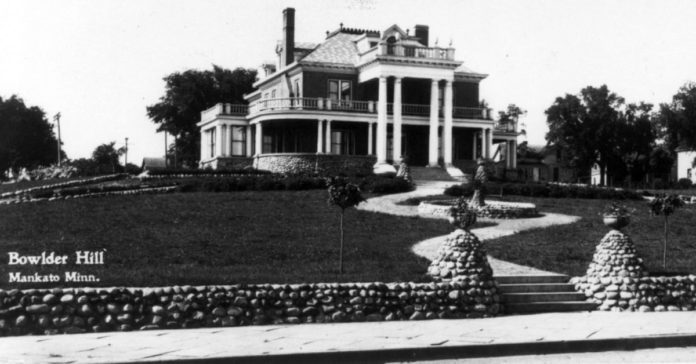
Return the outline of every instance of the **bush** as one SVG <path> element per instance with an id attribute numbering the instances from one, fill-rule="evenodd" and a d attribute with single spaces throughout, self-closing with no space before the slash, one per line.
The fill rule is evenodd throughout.
<path id="1" fill-rule="evenodd" d="M 637 200 L 642 198 L 640 194 L 635 191 L 629 190 L 623 190 L 590 186 L 567 185 L 551 184 L 529 183 L 505 183 L 501 184 L 489 183 L 483 187 L 495 194 L 501 191 L 503 195 L 511 195 L 535 197 L 569 198 L 592 199 L 616 199 L 620 200 L 631 199 Z M 444 194 L 455 197 L 473 195 L 473 187 L 470 185 L 456 185 L 445 189 Z"/>
<path id="2" fill-rule="evenodd" d="M 677 183 L 681 189 L 688 189 L 692 186 L 692 182 L 690 179 L 686 178 L 680 178 Z"/>
<path id="3" fill-rule="evenodd" d="M 444 192 L 444 194 L 449 196 L 458 197 L 462 196 L 469 197 L 473 195 L 474 190 L 472 185 L 466 185 L 460 184 L 462 185 L 454 185 L 446 188 Z"/>
<path id="4" fill-rule="evenodd" d="M 361 188 L 372 193 L 381 194 L 389 194 L 407 192 L 412 190 L 413 186 L 407 181 L 401 178 L 378 176 L 365 178 L 363 183 L 361 184 Z"/>

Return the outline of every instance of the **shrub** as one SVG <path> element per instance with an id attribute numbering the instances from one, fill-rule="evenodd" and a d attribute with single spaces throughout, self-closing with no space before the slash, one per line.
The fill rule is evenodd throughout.
<path id="1" fill-rule="evenodd" d="M 464 196 L 465 197 L 469 197 L 473 195 L 474 189 L 472 185 L 467 185 L 461 184 L 459 185 L 454 185 L 446 188 L 444 192 L 445 195 L 456 197 Z"/>
<path id="2" fill-rule="evenodd" d="M 690 179 L 686 178 L 682 178 L 678 180 L 678 184 L 681 189 L 688 189 L 692 186 L 692 182 Z"/>
<path id="3" fill-rule="evenodd" d="M 367 188 L 370 192 L 380 194 L 389 194 L 405 192 L 411 191 L 413 187 L 409 182 L 404 179 L 400 178 L 386 177 L 377 177 L 371 181 L 367 184 Z"/>

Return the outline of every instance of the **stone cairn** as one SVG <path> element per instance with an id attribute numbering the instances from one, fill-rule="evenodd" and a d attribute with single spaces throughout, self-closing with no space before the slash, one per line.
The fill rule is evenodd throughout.
<path id="1" fill-rule="evenodd" d="M 473 312 L 485 312 L 487 316 L 498 314 L 501 310 L 500 299 L 497 283 L 493 278 L 493 272 L 487 259 L 487 255 L 483 244 L 468 228 L 477 220 L 475 211 L 468 209 L 465 199 L 461 197 L 452 209 L 452 216 L 449 221 L 459 228 L 448 235 L 428 269 L 428 273 L 435 281 L 457 282 L 467 287 L 466 296 L 469 301 L 468 308 Z"/>
<path id="2" fill-rule="evenodd" d="M 617 229 L 613 229 L 604 236 L 597 247 L 592 260 L 585 276 L 572 278 L 571 283 L 575 284 L 575 289 L 585 294 L 588 301 L 598 304 L 598 309 L 605 311 L 671 311 L 692 310 L 696 288 L 694 280 L 696 276 L 672 277 L 649 277 L 642 260 L 637 254 L 634 244 L 628 235 Z"/>

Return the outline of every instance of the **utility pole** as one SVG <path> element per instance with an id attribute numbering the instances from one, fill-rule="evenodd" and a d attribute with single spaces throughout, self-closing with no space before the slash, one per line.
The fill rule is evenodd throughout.
<path id="1" fill-rule="evenodd" d="M 167 131 L 165 130 L 163 131 L 164 135 L 164 155 L 165 167 L 169 166 L 168 165 L 168 152 L 167 135 Z"/>
<path id="2" fill-rule="evenodd" d="M 125 140 L 125 156 L 124 167 L 127 167 L 128 161 L 128 137 L 126 137 Z"/>
<path id="3" fill-rule="evenodd" d="M 59 111 L 54 117 L 54 121 L 56 122 L 57 126 L 57 135 L 58 139 L 57 148 L 57 162 L 59 168 L 61 165 L 61 147 L 62 141 L 61 143 L 60 122 L 61 115 Z"/>

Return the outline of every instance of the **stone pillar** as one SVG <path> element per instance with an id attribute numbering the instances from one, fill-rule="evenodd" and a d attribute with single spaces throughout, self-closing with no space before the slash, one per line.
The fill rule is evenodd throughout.
<path id="1" fill-rule="evenodd" d="M 326 122 L 325 139 L 325 154 L 330 154 L 332 153 L 331 146 L 331 120 L 327 120 Z"/>
<path id="2" fill-rule="evenodd" d="M 374 144 L 373 137 L 373 123 L 369 122 L 371 123 L 368 123 L 368 147 L 367 145 L 368 150 L 367 154 L 370 155 L 374 154 L 373 153 L 373 142 Z"/>
<path id="3" fill-rule="evenodd" d="M 393 115 L 393 158 L 395 164 L 399 164 L 402 159 L 402 89 L 401 78 L 395 78 L 394 84 Z"/>
<path id="4" fill-rule="evenodd" d="M 386 164 L 387 152 L 387 77 L 380 77 L 379 80 L 378 103 L 377 128 L 377 148 L 376 152 L 377 156 L 377 164 Z"/>
<path id="5" fill-rule="evenodd" d="M 473 145 L 472 160 L 476 160 L 477 158 L 478 140 L 478 132 L 474 132 L 473 135 L 473 141 L 472 143 Z"/>
<path id="6" fill-rule="evenodd" d="M 490 129 L 486 129 L 486 149 L 487 153 L 486 158 L 491 158 L 492 140 L 492 130 Z"/>
<path id="7" fill-rule="evenodd" d="M 517 167 L 517 141 L 515 140 L 511 142 L 512 148 L 511 152 L 512 158 L 511 157 L 512 162 L 511 164 L 511 168 L 516 169 Z"/>
<path id="8" fill-rule="evenodd" d="M 438 84 L 438 80 L 433 79 L 431 82 L 431 91 L 430 114 L 429 143 L 429 159 L 428 167 L 437 167 L 438 157 L 438 95 L 439 89 Z"/>
<path id="9" fill-rule="evenodd" d="M 256 125 L 255 146 L 256 150 L 256 154 L 257 156 L 261 155 L 263 151 L 262 147 L 262 143 L 263 139 L 262 138 L 263 128 L 261 122 L 259 121 Z"/>
<path id="10" fill-rule="evenodd" d="M 322 126 L 323 122 L 320 118 L 318 121 L 317 119 L 317 154 L 323 153 L 323 128 Z"/>
<path id="11" fill-rule="evenodd" d="M 253 156 L 252 151 L 252 128 L 249 124 L 246 128 L 246 137 L 245 144 L 246 152 L 246 156 L 249 157 Z"/>
<path id="12" fill-rule="evenodd" d="M 443 149 L 443 157 L 445 166 L 447 167 L 452 165 L 453 139 L 453 102 L 452 81 L 448 80 L 446 82 L 444 93 L 444 107 L 443 114 L 444 112 Z"/>

